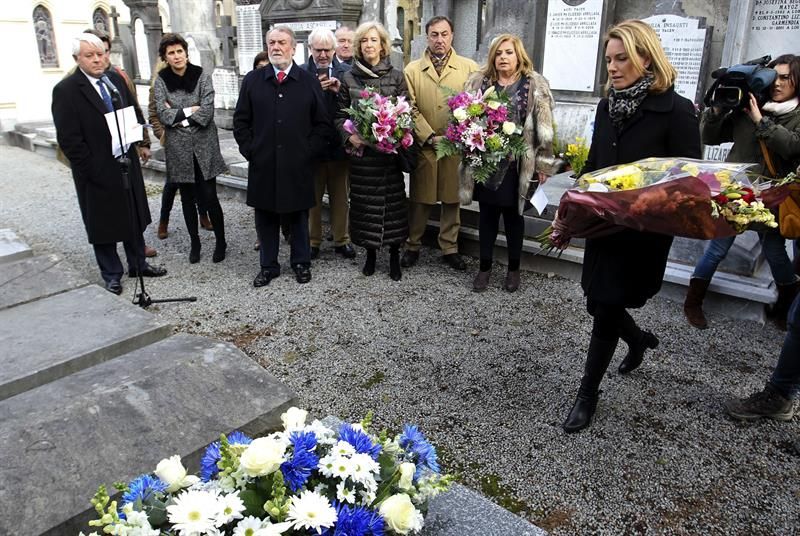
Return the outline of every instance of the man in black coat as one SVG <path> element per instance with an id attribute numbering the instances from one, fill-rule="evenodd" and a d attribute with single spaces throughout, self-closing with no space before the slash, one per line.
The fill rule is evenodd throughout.
<path id="1" fill-rule="evenodd" d="M 123 79 L 115 72 L 106 70 L 105 48 L 101 40 L 93 34 L 82 33 L 73 42 L 73 56 L 78 67 L 75 72 L 58 83 L 53 90 L 52 113 L 57 133 L 57 142 L 70 162 L 83 221 L 107 290 L 116 294 L 122 293 L 121 279 L 124 269 L 117 253 L 117 242 L 123 242 L 128 262 L 129 276 L 136 276 L 140 270 L 145 277 L 155 277 L 167 274 L 166 269 L 151 266 L 145 262 L 143 232 L 151 221 L 136 146 L 132 143 L 127 153 L 130 162 L 128 177 L 133 200 L 123 183 L 122 171 L 119 163 L 112 153 L 112 139 L 104 115 L 114 109 L 113 101 L 118 98 L 121 109 L 135 102 Z M 137 108 L 138 121 L 145 123 Z"/>
<path id="2" fill-rule="evenodd" d="M 349 192 L 348 180 L 349 170 L 347 157 L 339 137 L 331 137 L 331 144 L 325 154 L 315 166 L 314 173 L 316 204 L 309 212 L 309 231 L 312 260 L 319 255 L 322 238 L 321 211 L 323 195 L 327 189 L 329 199 L 331 231 L 333 236 L 335 253 L 347 259 L 355 258 L 356 253 L 350 241 L 348 230 Z M 326 107 L 332 127 L 338 108 L 338 94 L 344 72 L 351 67 L 345 63 L 334 64 L 332 60 L 336 43 L 336 39 L 333 32 L 327 29 L 317 28 L 309 34 L 308 43 L 311 54 L 306 64 L 301 67 L 318 79 L 324 96 Z"/>
<path id="3" fill-rule="evenodd" d="M 299 283 L 308 283 L 311 278 L 310 265 L 311 257 L 308 226 L 308 210 L 315 205 L 313 170 L 314 160 L 323 155 L 333 134 L 319 81 L 293 62 L 297 39 L 289 27 L 278 26 L 267 33 L 267 49 L 270 65 L 250 72 L 243 80 L 233 120 L 234 133 L 240 152 L 249 162 L 247 204 L 255 209 L 256 228 L 260 242 L 260 271 L 253 283 L 255 287 L 265 286 L 281 273 L 278 260 L 280 223 L 282 218 L 291 227 L 290 262 Z"/>

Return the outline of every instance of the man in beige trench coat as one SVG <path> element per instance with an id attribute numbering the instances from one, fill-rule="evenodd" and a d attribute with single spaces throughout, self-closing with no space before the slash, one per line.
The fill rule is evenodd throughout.
<path id="1" fill-rule="evenodd" d="M 458 252 L 457 240 L 460 227 L 459 185 L 458 172 L 459 156 L 453 156 L 437 161 L 434 147 L 443 138 L 449 114 L 447 103 L 448 95 L 445 88 L 457 92 L 462 90 L 470 73 L 479 70 L 478 65 L 470 59 L 458 56 L 452 48 L 453 24 L 447 17 L 435 16 L 426 23 L 427 47 L 421 58 L 408 64 L 404 71 L 410 97 L 417 111 L 415 118 L 415 132 L 422 149 L 416 170 L 411 174 L 409 220 L 409 238 L 400 264 L 404 267 L 414 266 L 418 259 L 421 242 L 432 206 L 441 202 L 440 228 L 438 242 L 443 254 L 443 260 L 454 269 L 465 270 L 465 264 Z"/>

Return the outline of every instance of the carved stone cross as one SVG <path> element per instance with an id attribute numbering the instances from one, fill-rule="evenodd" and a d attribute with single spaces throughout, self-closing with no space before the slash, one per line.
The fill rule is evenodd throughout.
<path id="1" fill-rule="evenodd" d="M 236 43 L 236 29 L 232 24 L 232 18 L 229 16 L 220 16 L 220 25 L 216 30 L 216 35 L 220 38 L 223 51 L 222 52 L 222 56 L 223 66 L 230 67 L 236 67 L 236 59 L 234 53 L 234 47 Z"/>

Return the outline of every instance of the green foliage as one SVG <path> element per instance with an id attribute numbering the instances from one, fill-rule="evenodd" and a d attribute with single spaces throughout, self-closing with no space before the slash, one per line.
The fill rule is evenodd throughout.
<path id="1" fill-rule="evenodd" d="M 369 433 L 369 428 L 371 427 L 374 416 L 374 412 L 371 410 L 369 410 L 361 421 L 360 423 L 365 433 Z"/>
<path id="2" fill-rule="evenodd" d="M 103 527 L 103 532 L 110 533 L 115 524 L 119 523 L 120 519 L 117 510 L 117 501 L 110 501 L 110 498 L 104 485 L 100 485 L 97 491 L 90 502 L 94 507 L 97 513 L 100 517 L 98 519 L 89 521 L 89 526 L 96 527 Z"/>
<path id="3" fill-rule="evenodd" d="M 447 157 L 462 154 L 459 148 L 449 140 L 445 138 L 438 143 L 435 148 L 437 160 Z"/>
<path id="4" fill-rule="evenodd" d="M 567 144 L 566 150 L 563 154 L 566 159 L 569 163 L 575 175 L 579 176 L 583 169 L 588 158 L 589 148 L 585 143 L 585 139 L 581 137 L 575 137 L 575 143 Z"/>

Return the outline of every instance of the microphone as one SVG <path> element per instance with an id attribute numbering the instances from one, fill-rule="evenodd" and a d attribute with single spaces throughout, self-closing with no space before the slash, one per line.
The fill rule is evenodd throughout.
<path id="1" fill-rule="evenodd" d="M 115 85 L 111 81 L 105 73 L 99 78 L 106 86 L 111 92 L 111 97 L 114 107 L 122 107 L 122 97 L 119 91 Z"/>

